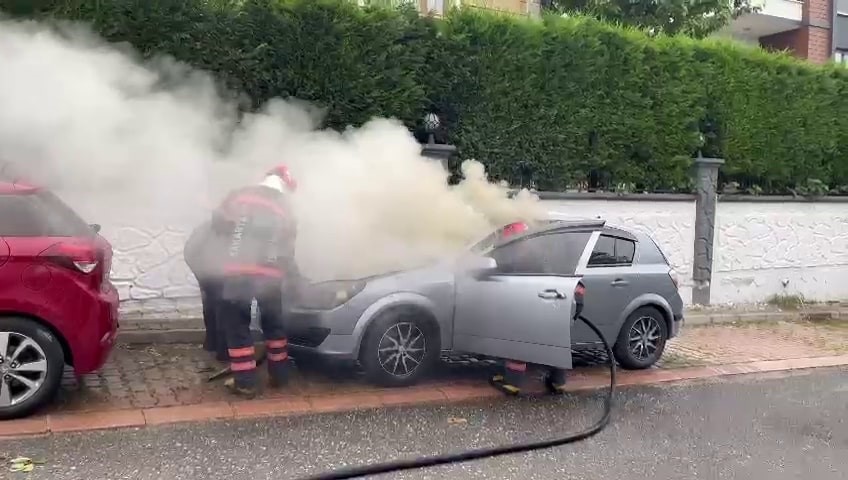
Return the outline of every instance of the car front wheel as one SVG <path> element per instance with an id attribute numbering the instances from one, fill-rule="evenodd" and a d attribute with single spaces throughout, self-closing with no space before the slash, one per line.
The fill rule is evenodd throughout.
<path id="1" fill-rule="evenodd" d="M 394 310 L 381 315 L 369 328 L 360 348 L 360 363 L 370 381 L 379 385 L 391 387 L 400 387 L 414 384 L 427 374 L 438 358 L 440 350 L 439 332 L 417 312 L 413 310 Z"/>
<path id="2" fill-rule="evenodd" d="M 663 315 L 653 307 L 642 307 L 633 312 L 622 325 L 614 350 L 616 360 L 625 369 L 645 369 L 654 365 L 662 356 L 668 337 L 668 329 Z"/>
<path id="3" fill-rule="evenodd" d="M 64 356 L 60 342 L 50 331 L 33 321 L 27 319 L 13 318 L 0 318 L 0 420 L 24 417 L 32 413 L 52 400 L 60 385 L 64 366 Z"/>

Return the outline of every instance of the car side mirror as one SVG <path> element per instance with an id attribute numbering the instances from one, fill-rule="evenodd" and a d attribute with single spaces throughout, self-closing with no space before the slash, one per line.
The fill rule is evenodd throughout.
<path id="1" fill-rule="evenodd" d="M 90 227 L 94 232 L 94 233 L 99 234 L 102 228 L 101 225 L 97 224 L 91 224 Z"/>
<path id="2" fill-rule="evenodd" d="M 472 273 L 478 274 L 495 271 L 498 266 L 497 261 L 493 258 L 486 256 L 475 256 L 477 255 L 465 257 L 460 263 L 462 269 Z"/>

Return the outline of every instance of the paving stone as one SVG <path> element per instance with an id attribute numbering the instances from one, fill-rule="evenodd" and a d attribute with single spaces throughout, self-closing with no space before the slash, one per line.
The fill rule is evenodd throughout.
<path id="1" fill-rule="evenodd" d="M 213 402 L 226 402 L 232 399 L 219 382 L 206 382 L 207 377 L 222 366 L 197 345 L 168 344 L 164 345 L 119 345 L 102 371 L 77 380 L 66 372 L 58 399 L 47 413 L 62 420 L 62 414 L 132 408 L 156 409 L 153 414 L 178 420 L 192 415 L 189 410 L 168 410 L 162 409 Z M 681 337 L 670 341 L 662 361 L 645 375 L 657 375 L 658 371 L 727 365 L 727 374 L 739 371 L 732 364 L 824 357 L 848 354 L 848 323 L 835 322 L 786 322 L 718 324 L 684 328 Z M 283 392 L 268 392 L 259 399 L 269 402 L 241 405 L 234 414 L 240 416 L 261 416 L 280 411 L 300 411 L 306 403 L 319 410 L 334 409 L 340 404 L 377 405 L 403 404 L 409 397 L 398 393 L 403 389 L 385 390 L 369 385 L 358 370 L 350 368 L 329 371 L 318 365 L 303 362 L 294 372 L 290 385 Z M 464 355 L 448 359 L 429 380 L 409 391 L 426 401 L 487 396 L 492 392 L 485 380 L 498 361 Z M 571 380 L 577 383 L 607 374 L 598 364 L 607 360 L 604 351 L 576 352 Z M 137 423 L 138 417 L 104 419 L 103 424 Z M 27 428 L 40 430 L 39 417 Z M 289 407 L 272 399 L 289 398 Z"/>

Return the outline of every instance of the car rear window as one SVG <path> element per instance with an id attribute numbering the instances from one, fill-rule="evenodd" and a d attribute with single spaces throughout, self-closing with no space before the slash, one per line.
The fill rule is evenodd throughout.
<path id="1" fill-rule="evenodd" d="M 88 236 L 93 235 L 93 230 L 78 215 L 56 196 L 48 192 L 40 192 L 36 194 L 24 195 L 0 195 L 0 236 L 13 237 L 34 237 L 45 236 L 68 237 Z"/>
<path id="2" fill-rule="evenodd" d="M 591 232 L 560 232 L 539 236 L 531 237 L 507 244 L 494 250 L 491 255 L 498 262 L 498 272 L 509 274 L 572 275 L 591 235 Z"/>

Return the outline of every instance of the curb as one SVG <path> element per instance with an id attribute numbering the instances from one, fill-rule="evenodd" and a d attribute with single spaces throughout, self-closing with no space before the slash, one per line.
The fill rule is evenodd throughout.
<path id="1" fill-rule="evenodd" d="M 509 400 L 486 384 L 470 384 L 452 384 L 440 387 L 413 387 L 395 390 L 306 397 L 288 396 L 241 401 L 204 403 L 193 405 L 108 411 L 50 414 L 41 417 L 0 422 L 0 440 L 38 436 L 61 433 L 123 428 L 138 428 L 190 422 L 221 420 L 245 420 L 275 417 L 298 416 L 327 413 L 341 413 L 367 409 L 435 404 L 449 404 L 488 399 Z M 848 355 L 804 358 L 661 370 L 625 371 L 619 375 L 618 387 L 629 387 L 749 374 L 756 374 L 817 368 L 848 366 Z M 604 389 L 609 381 L 604 368 L 595 371 L 575 373 L 569 383 L 568 392 Z"/>
<path id="2" fill-rule="evenodd" d="M 788 311 L 775 311 L 724 313 L 720 312 L 712 313 L 689 313 L 685 318 L 684 330 L 687 326 L 698 326 L 743 323 L 754 323 L 791 321 L 799 319 L 806 321 L 830 321 L 835 320 L 848 321 L 848 308 L 811 308 L 806 310 Z M 202 325 L 202 320 L 198 318 L 174 321 L 189 328 L 169 328 L 168 324 L 172 321 L 157 319 L 148 320 L 132 319 L 127 321 L 132 327 L 126 330 L 119 330 L 117 339 L 119 343 L 130 344 L 198 344 L 203 342 L 205 335 L 205 330 L 201 327 L 192 325 L 197 324 Z"/>

